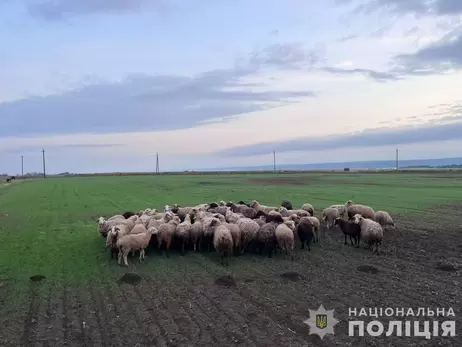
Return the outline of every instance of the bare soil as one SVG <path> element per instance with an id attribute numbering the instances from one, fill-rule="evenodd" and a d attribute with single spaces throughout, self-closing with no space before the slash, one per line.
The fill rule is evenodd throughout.
<path id="1" fill-rule="evenodd" d="M 113 286 L 90 283 L 82 284 L 79 289 L 70 285 L 58 291 L 51 289 L 44 299 L 39 299 L 38 290 L 48 280 L 30 281 L 28 309 L 22 320 L 4 320 L 0 334 L 0 346 L 235 346 L 394 346 L 462 346 L 461 330 L 462 246 L 461 212 L 456 212 L 458 218 L 451 221 L 443 218 L 411 219 L 405 216 L 397 216 L 397 230 L 386 230 L 381 256 L 372 255 L 370 251 L 343 244 L 343 236 L 339 230 L 323 232 L 320 245 L 314 245 L 311 252 L 297 248 L 294 261 L 283 260 L 281 254 L 274 258 L 255 256 L 233 257 L 229 262 L 240 264 L 229 274 L 224 272 L 218 276 L 210 264 L 217 260 L 211 256 L 189 252 L 182 261 L 203 270 L 200 274 L 187 270 L 161 278 L 148 274 L 127 274 Z M 359 311 L 361 307 L 424 308 L 452 307 L 456 314 L 456 337 L 432 337 L 429 341 L 422 337 L 348 337 L 348 313 L 351 306 Z M 309 310 L 316 310 L 321 304 L 328 310 L 335 310 L 334 315 L 340 322 L 335 327 L 335 335 L 326 335 L 322 340 L 316 335 L 309 335 L 309 327 L 302 322 L 309 317 Z M 403 319 L 399 317 L 380 317 L 381 322 Z M 7 281 L 0 280 L 0 296 Z M 153 258 L 152 251 L 146 255 L 148 260 Z M 366 317 L 366 321 L 375 319 Z"/>

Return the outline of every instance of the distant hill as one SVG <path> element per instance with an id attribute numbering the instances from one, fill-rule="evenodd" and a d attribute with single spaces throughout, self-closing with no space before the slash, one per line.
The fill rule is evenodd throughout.
<path id="1" fill-rule="evenodd" d="M 324 163 L 302 164 L 282 164 L 276 165 L 277 170 L 340 170 L 344 168 L 357 169 L 388 169 L 396 167 L 396 162 L 393 160 L 384 160 L 382 161 L 368 161 L 346 162 Z M 462 157 L 455 158 L 424 159 L 408 160 L 399 160 L 399 168 L 403 169 L 406 168 L 462 168 Z M 261 166 L 230 167 L 203 169 L 199 169 L 195 171 L 264 171 L 273 169 L 273 165 L 265 165 Z"/>

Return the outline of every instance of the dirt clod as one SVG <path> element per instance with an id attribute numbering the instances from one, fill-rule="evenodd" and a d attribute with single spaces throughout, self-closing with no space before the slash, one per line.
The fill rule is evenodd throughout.
<path id="1" fill-rule="evenodd" d="M 365 273 L 375 274 L 379 272 L 379 271 L 376 267 L 369 265 L 362 265 L 358 267 L 357 270 L 361 272 L 367 272 Z"/>
<path id="2" fill-rule="evenodd" d="M 222 276 L 218 278 L 215 280 L 215 284 L 220 285 L 218 286 L 232 287 L 236 286 L 236 283 L 232 276 L 226 275 L 228 276 Z"/>
<path id="3" fill-rule="evenodd" d="M 45 276 L 41 275 L 34 275 L 30 277 L 30 280 L 34 282 L 39 282 L 46 278 Z"/>
<path id="4" fill-rule="evenodd" d="M 129 284 L 134 285 L 138 284 L 141 280 L 141 276 L 135 273 L 126 273 L 118 280 L 121 282 L 123 282 Z"/>
<path id="5" fill-rule="evenodd" d="M 300 274 L 296 272 L 285 272 L 280 275 L 283 278 L 288 279 L 295 282 L 303 279 L 303 276 Z"/>
<path id="6" fill-rule="evenodd" d="M 438 270 L 450 272 L 454 272 L 458 269 L 453 264 L 447 263 L 438 263 L 436 267 Z"/>

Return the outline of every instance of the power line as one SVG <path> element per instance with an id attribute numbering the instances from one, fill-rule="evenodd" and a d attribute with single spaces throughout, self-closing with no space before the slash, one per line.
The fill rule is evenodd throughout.
<path id="1" fill-rule="evenodd" d="M 400 169 L 399 168 L 399 151 L 400 150 L 396 149 L 396 170 Z"/>
<path id="2" fill-rule="evenodd" d="M 46 173 L 45 158 L 45 151 L 46 150 L 42 149 L 42 154 L 43 170 L 43 177 L 46 178 Z"/>
<path id="3" fill-rule="evenodd" d="M 159 157 L 157 152 L 156 155 L 156 173 L 159 173 Z"/>
<path id="4" fill-rule="evenodd" d="M 274 149 L 273 151 L 273 170 L 275 173 L 276 169 L 276 153 Z"/>

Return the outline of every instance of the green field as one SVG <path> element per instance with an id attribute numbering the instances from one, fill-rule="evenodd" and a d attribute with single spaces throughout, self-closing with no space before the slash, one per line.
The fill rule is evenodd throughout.
<path id="1" fill-rule="evenodd" d="M 127 210 L 137 211 L 149 207 L 161 210 L 164 205 L 177 203 L 183 206 L 222 200 L 243 201 L 259 200 L 262 204 L 277 205 L 284 199 L 290 200 L 295 208 L 307 202 L 312 203 L 318 218 L 323 208 L 333 204 L 343 203 L 349 199 L 372 206 L 375 210 L 387 210 L 393 215 L 412 217 L 421 215 L 435 207 L 462 201 L 462 172 L 436 172 L 434 173 L 384 173 L 370 174 L 346 173 L 189 175 L 170 175 L 54 178 L 19 181 L 0 187 L 0 294 L 3 299 L 0 313 L 2 317 L 11 317 L 15 310 L 26 305 L 29 299 L 30 276 L 39 274 L 47 277 L 38 291 L 39 297 L 69 285 L 83 288 L 92 283 L 113 283 L 127 270 L 110 259 L 103 240 L 96 230 L 96 217 L 121 213 Z M 173 256 L 169 259 L 148 253 L 146 263 L 138 264 L 136 257 L 129 259 L 132 270 L 159 278 L 174 278 L 174 274 L 197 273 L 198 278 L 204 275 L 204 268 L 189 263 L 188 258 L 198 259 L 199 255 Z M 206 271 L 215 274 L 231 274 L 237 276 L 246 269 L 246 263 L 267 261 L 256 256 L 231 259 L 229 268 L 225 269 L 213 259 L 207 259 Z"/>

